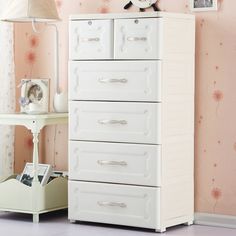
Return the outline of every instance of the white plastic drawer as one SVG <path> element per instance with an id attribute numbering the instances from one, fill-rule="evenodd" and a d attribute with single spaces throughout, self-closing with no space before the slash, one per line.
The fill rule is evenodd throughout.
<path id="1" fill-rule="evenodd" d="M 113 20 L 84 20 L 82 21 L 70 21 L 70 52 L 69 52 L 71 60 L 94 59 L 109 59 L 113 58 Z"/>
<path id="2" fill-rule="evenodd" d="M 70 62 L 69 67 L 69 72 L 70 100 L 99 100 L 122 101 L 154 101 L 158 102 L 161 101 L 161 61 L 95 61 L 97 62 L 92 61 L 86 62 L 78 61 L 76 62 Z"/>
<path id="3" fill-rule="evenodd" d="M 160 228 L 160 190 L 159 188 L 118 185 L 108 184 L 69 181 L 69 220 L 75 220 L 105 223 L 134 226 L 153 229 Z"/>
<path id="4" fill-rule="evenodd" d="M 70 139 L 74 140 L 97 141 L 101 141 L 122 142 L 156 144 L 161 144 L 160 136 L 161 136 L 160 124 L 161 112 L 161 103 L 137 103 L 105 102 L 92 102 L 72 101 L 70 104 Z"/>
<path id="5" fill-rule="evenodd" d="M 69 167 L 70 179 L 76 180 L 93 181 L 128 184 L 152 186 L 160 186 L 161 178 L 161 146 L 157 145 L 124 144 L 108 143 L 75 141 L 70 141 L 69 146 Z"/>
<path id="6" fill-rule="evenodd" d="M 162 18 L 149 18 L 147 19 L 119 19 L 115 20 L 114 33 L 115 31 L 114 40 L 114 51 L 115 59 L 162 59 L 162 48 L 161 44 L 162 40 Z"/>

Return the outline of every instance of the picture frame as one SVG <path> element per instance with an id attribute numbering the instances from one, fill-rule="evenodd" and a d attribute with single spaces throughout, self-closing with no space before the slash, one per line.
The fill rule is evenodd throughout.
<path id="1" fill-rule="evenodd" d="M 21 111 L 22 113 L 33 114 L 41 114 L 48 113 L 49 111 L 49 79 L 22 79 L 20 84 L 21 90 L 21 96 L 19 100 Z"/>
<path id="2" fill-rule="evenodd" d="M 43 186 L 47 184 L 49 179 L 53 172 L 52 170 L 52 166 L 47 164 L 38 164 L 38 177 L 39 181 L 41 184 Z M 33 163 L 26 163 L 25 167 L 20 177 L 19 181 L 28 186 L 32 186 L 32 182 L 34 177 L 34 172 Z"/>
<path id="3" fill-rule="evenodd" d="M 217 11 L 218 9 L 218 1 L 216 0 L 190 0 L 190 10 L 194 12 L 211 11 Z"/>

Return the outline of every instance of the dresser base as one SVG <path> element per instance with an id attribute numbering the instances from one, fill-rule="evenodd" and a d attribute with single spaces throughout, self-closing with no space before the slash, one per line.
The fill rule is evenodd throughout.
<path id="1" fill-rule="evenodd" d="M 89 224 L 93 226 L 93 224 L 96 225 L 102 225 L 100 226 L 104 225 L 114 227 L 112 226 L 116 227 L 120 227 L 120 225 L 117 225 L 105 223 L 94 222 L 88 221 L 73 220 L 69 220 L 71 224 Z M 167 229 L 171 227 L 173 226 L 169 226 L 168 228 L 167 227 L 162 227 L 158 229 L 144 228 L 138 228 L 141 230 L 152 230 L 156 232 L 157 233 L 164 233 L 168 230 Z M 183 225 L 183 227 L 185 226 L 189 226 L 193 225 L 193 221 L 188 221 L 190 222 L 187 222 L 181 225 Z M 129 229 L 135 229 L 139 227 L 127 226 L 123 226 L 122 224 L 122 227 Z M 177 225 L 172 225 L 175 226 Z"/>

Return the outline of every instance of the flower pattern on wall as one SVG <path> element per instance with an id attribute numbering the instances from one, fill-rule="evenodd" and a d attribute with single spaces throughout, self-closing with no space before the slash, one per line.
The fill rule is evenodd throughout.
<path id="1" fill-rule="evenodd" d="M 56 0 L 56 5 L 59 10 L 62 6 L 62 0 Z"/>
<path id="2" fill-rule="evenodd" d="M 212 96 L 214 100 L 217 104 L 216 111 L 216 115 L 218 115 L 218 111 L 220 103 L 223 99 L 224 97 L 223 92 L 219 90 L 216 90 L 214 91 Z"/>
<path id="3" fill-rule="evenodd" d="M 31 48 L 37 48 L 39 45 L 39 38 L 37 36 L 33 35 L 32 34 L 29 38 L 29 44 Z"/>
<path id="4" fill-rule="evenodd" d="M 215 90 L 217 91 L 214 91 L 213 95 L 213 99 L 217 102 L 219 102 L 223 99 L 224 95 L 223 94 L 220 90 Z"/>
<path id="5" fill-rule="evenodd" d="M 30 50 L 31 51 L 26 52 L 25 56 L 25 60 L 28 65 L 29 65 L 29 70 L 30 68 L 29 72 L 28 76 L 30 76 L 27 78 L 32 78 L 33 68 L 34 65 L 36 61 L 36 53 L 34 51 Z"/>
<path id="6" fill-rule="evenodd" d="M 101 2 L 101 6 L 99 10 L 99 13 L 104 13 L 102 14 L 106 13 L 109 13 L 110 12 L 109 5 L 110 1 L 108 0 L 102 0 Z"/>
<path id="7" fill-rule="evenodd" d="M 36 56 L 35 52 L 31 51 L 27 51 L 29 52 L 26 52 L 25 57 L 27 64 L 32 65 L 34 64 L 36 60 Z"/>
<path id="8" fill-rule="evenodd" d="M 220 189 L 216 187 L 211 190 L 211 195 L 215 202 L 214 206 L 213 207 L 213 212 L 215 213 L 216 208 L 218 201 L 222 197 L 222 193 Z"/>
<path id="9" fill-rule="evenodd" d="M 29 50 L 25 53 L 25 60 L 28 65 L 29 65 L 29 69 L 28 78 L 32 78 L 33 68 L 37 60 L 37 55 L 36 51 L 39 46 L 40 42 L 39 36 L 35 36 L 37 35 L 27 33 L 26 36 L 27 37 Z M 26 75 L 25 77 L 27 77 Z"/>
<path id="10" fill-rule="evenodd" d="M 29 136 L 24 139 L 24 144 L 26 145 L 24 145 L 26 149 L 28 149 L 32 150 L 33 148 L 33 139 L 31 134 L 30 136 Z"/>

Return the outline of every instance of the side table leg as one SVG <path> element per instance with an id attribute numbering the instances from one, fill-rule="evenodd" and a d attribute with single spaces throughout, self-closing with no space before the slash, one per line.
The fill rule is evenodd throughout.
<path id="1" fill-rule="evenodd" d="M 40 181 L 38 179 L 38 168 L 39 156 L 38 149 L 39 137 L 38 139 L 39 133 L 35 132 L 37 133 L 33 133 L 33 163 L 34 173 L 34 177 L 33 181 L 36 182 Z"/>
<path id="2" fill-rule="evenodd" d="M 34 212 L 38 212 L 38 207 L 39 197 L 38 190 L 39 192 L 40 183 L 38 177 L 38 173 L 39 155 L 38 150 L 39 136 L 38 138 L 39 134 L 36 130 L 32 131 L 33 137 L 33 166 L 34 176 L 32 184 L 32 188 L 31 186 L 33 192 L 32 196 L 33 206 L 33 210 Z M 35 214 L 33 214 L 33 221 L 34 223 L 38 223 L 39 221 L 39 214 L 37 213 Z"/>

